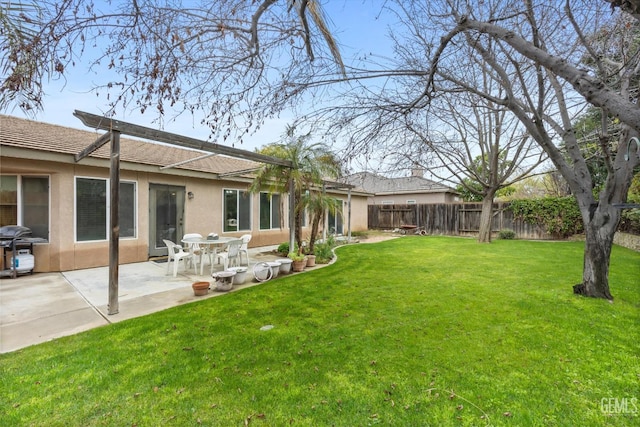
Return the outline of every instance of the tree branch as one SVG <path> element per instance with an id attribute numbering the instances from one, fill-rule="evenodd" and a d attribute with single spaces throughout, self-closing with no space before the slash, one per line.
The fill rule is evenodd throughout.
<path id="1" fill-rule="evenodd" d="M 579 69 L 567 63 L 567 61 L 551 55 L 547 52 L 534 46 L 513 32 L 492 24 L 477 21 L 463 18 L 451 34 L 469 30 L 475 30 L 499 38 L 507 43 L 520 53 L 533 61 L 542 65 L 569 82 L 577 92 L 584 96 L 587 101 L 596 106 L 607 109 L 622 121 L 635 129 L 640 131 L 640 111 L 637 105 L 625 99 L 617 93 L 610 89 L 600 80 L 591 76 L 585 71 Z"/>

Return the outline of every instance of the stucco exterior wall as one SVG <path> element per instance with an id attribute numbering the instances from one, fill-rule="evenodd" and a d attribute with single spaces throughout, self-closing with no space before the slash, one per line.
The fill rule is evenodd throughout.
<path id="1" fill-rule="evenodd" d="M 351 231 L 366 231 L 368 228 L 368 207 L 367 209 L 368 202 L 366 197 L 351 197 Z M 346 218 L 345 223 L 346 225 Z"/>
<path id="2" fill-rule="evenodd" d="M 251 230 L 231 233 L 223 233 L 223 192 L 225 188 L 247 190 L 249 181 L 214 180 L 212 175 L 201 173 L 186 173 L 180 170 L 170 169 L 166 173 L 137 170 L 133 165 L 121 165 L 120 179 L 137 183 L 136 236 L 132 238 L 121 238 L 119 244 L 119 260 L 121 264 L 145 261 L 149 258 L 149 188 L 150 184 L 163 184 L 185 187 L 185 193 L 193 192 L 193 199 L 185 197 L 184 218 L 184 231 L 206 235 L 213 231 L 223 236 L 240 236 L 247 233 L 252 234 L 251 246 L 275 245 L 289 240 L 287 196 L 283 196 L 283 229 L 259 230 L 259 194 L 252 195 L 251 206 Z M 108 162 L 90 159 L 84 163 L 74 163 L 67 158 L 57 158 L 53 155 L 51 160 L 44 160 L 9 157 L 3 154 L 1 174 L 6 175 L 36 175 L 49 177 L 50 194 L 49 209 L 49 242 L 34 245 L 35 272 L 65 271 L 109 265 L 109 239 L 103 241 L 75 242 L 75 177 L 101 178 L 109 179 Z M 352 230 L 367 230 L 367 200 L 365 195 L 354 195 L 352 199 Z M 340 194 L 336 196 L 347 200 L 346 194 Z M 344 222 L 346 234 L 347 220 L 345 216 Z M 307 236 L 308 226 L 303 231 Z"/>

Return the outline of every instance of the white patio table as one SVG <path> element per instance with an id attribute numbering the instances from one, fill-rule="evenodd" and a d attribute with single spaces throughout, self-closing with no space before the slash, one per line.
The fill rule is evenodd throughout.
<path id="1" fill-rule="evenodd" d="M 211 273 L 213 273 L 213 260 L 217 252 L 219 248 L 223 247 L 231 241 L 238 240 L 238 238 L 230 237 L 218 237 L 216 240 L 205 237 L 200 238 L 190 238 L 182 239 L 181 242 L 187 244 L 198 244 L 201 249 L 205 249 L 209 254 L 213 253 L 214 257 L 210 257 L 210 265 Z M 204 266 L 204 262 L 201 262 L 200 275 L 203 275 Z"/>

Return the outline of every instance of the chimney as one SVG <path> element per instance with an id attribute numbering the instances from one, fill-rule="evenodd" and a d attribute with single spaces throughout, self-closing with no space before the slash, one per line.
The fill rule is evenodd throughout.
<path id="1" fill-rule="evenodd" d="M 425 178 L 424 177 L 424 169 L 422 168 L 412 168 L 411 173 L 411 177 Z"/>

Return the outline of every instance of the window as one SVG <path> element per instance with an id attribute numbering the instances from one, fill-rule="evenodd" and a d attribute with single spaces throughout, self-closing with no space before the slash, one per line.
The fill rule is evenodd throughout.
<path id="1" fill-rule="evenodd" d="M 241 190 L 225 189 L 224 194 L 223 206 L 224 212 L 224 221 L 223 228 L 224 232 L 243 231 L 251 230 L 251 219 L 250 215 L 251 211 L 250 195 L 245 191 Z"/>
<path id="2" fill-rule="evenodd" d="M 137 228 L 136 224 L 137 214 L 136 209 L 137 205 L 136 184 L 133 182 L 120 182 L 119 201 L 119 217 L 120 237 L 125 237 L 132 238 L 136 237 L 136 232 Z"/>
<path id="3" fill-rule="evenodd" d="M 337 207 L 335 214 L 330 212 L 328 216 L 328 229 L 330 234 L 343 234 L 342 208 L 343 204 L 342 200 L 336 199 L 336 203 Z"/>
<path id="4" fill-rule="evenodd" d="M 91 178 L 76 178 L 76 241 L 83 241 L 106 240 L 109 233 L 109 181 L 105 179 Z M 136 190 L 136 184 L 132 182 L 120 182 L 119 217 L 120 237 L 136 237 L 137 203 Z"/>
<path id="5" fill-rule="evenodd" d="M 269 195 L 268 193 L 260 192 L 260 229 L 265 230 L 279 228 L 280 226 L 280 194 L 275 194 Z"/>
<path id="6" fill-rule="evenodd" d="M 106 240 L 107 236 L 107 180 L 99 179 L 76 178 L 76 241 Z"/>
<path id="7" fill-rule="evenodd" d="M 0 177 L 0 226 L 9 225 L 18 225 L 18 176 L 10 176 L 4 175 Z"/>
<path id="8" fill-rule="evenodd" d="M 33 237 L 49 238 L 49 177 L 2 175 L 0 179 L 0 226 L 11 225 L 21 225 L 31 229 Z"/>

